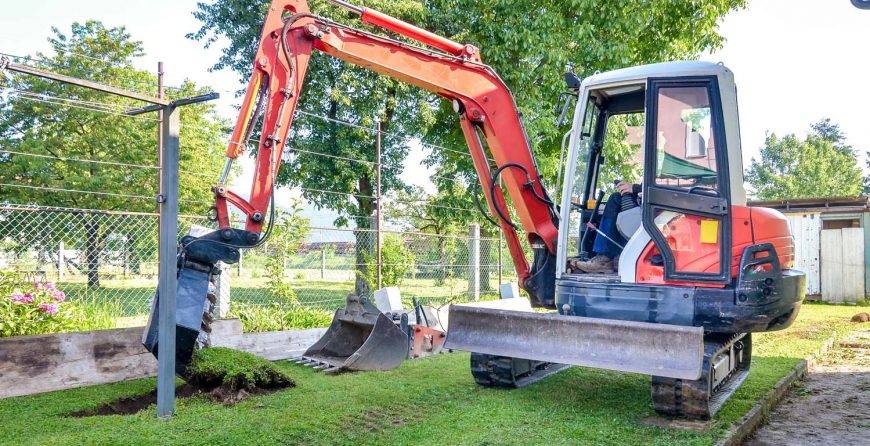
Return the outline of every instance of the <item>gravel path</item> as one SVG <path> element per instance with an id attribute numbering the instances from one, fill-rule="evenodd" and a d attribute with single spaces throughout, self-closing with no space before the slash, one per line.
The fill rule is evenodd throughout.
<path id="1" fill-rule="evenodd" d="M 837 348 L 830 351 L 822 361 L 810 369 L 806 378 L 795 385 L 772 413 L 769 420 L 743 446 L 804 445 L 870 445 L 870 327 L 864 322 L 865 327 L 839 342 Z"/>

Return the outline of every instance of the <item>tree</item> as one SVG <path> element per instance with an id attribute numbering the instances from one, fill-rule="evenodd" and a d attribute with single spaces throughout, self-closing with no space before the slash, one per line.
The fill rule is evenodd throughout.
<path id="1" fill-rule="evenodd" d="M 137 211 L 154 211 L 158 180 L 156 168 L 157 160 L 157 122 L 154 114 L 135 117 L 124 116 L 123 111 L 142 106 L 140 102 L 61 83 L 25 75 L 6 76 L 1 82 L 13 90 L 0 100 L 0 167 L 0 182 L 13 186 L 0 186 L 0 201 L 82 209 Z M 38 68 L 156 95 L 155 75 L 133 67 L 133 61 L 143 54 L 142 43 L 132 39 L 123 27 L 108 28 L 96 20 L 83 23 L 74 22 L 68 35 L 55 28 L 49 41 L 56 55 L 37 54 L 30 62 Z M 221 135 L 226 124 L 215 118 L 212 105 L 203 103 L 183 107 L 181 112 L 180 169 L 184 172 L 180 190 L 182 213 L 203 213 L 211 200 L 210 188 L 223 163 Z M 85 212 L 66 215 L 64 224 L 43 225 L 43 231 L 51 231 L 53 240 L 62 240 L 85 251 L 85 268 L 89 287 L 99 286 L 100 256 L 112 232 L 119 233 L 129 246 L 156 243 L 156 234 L 143 234 L 140 227 L 122 227 L 106 228 L 99 213 Z M 176 90 L 169 90 L 167 97 L 185 97 L 206 92 L 189 81 Z M 29 217 L 56 220 L 57 215 Z M 11 224 L 3 227 L 15 231 L 20 225 Z"/>
<path id="2" fill-rule="evenodd" d="M 829 119 L 825 119 L 811 126 L 812 130 L 804 140 L 800 140 L 793 133 L 781 138 L 772 132 L 767 135 L 760 160 L 753 159 L 745 179 L 756 191 L 757 197 L 761 199 L 777 199 L 858 196 L 862 191 L 862 172 L 857 163 L 855 151 L 845 143 L 845 136 L 837 124 L 832 124 Z"/>
<path id="3" fill-rule="evenodd" d="M 555 179 L 561 130 L 554 127 L 552 114 L 558 94 L 563 88 L 563 70 L 573 64 L 581 74 L 637 64 L 688 57 L 721 44 L 722 38 L 714 31 L 721 16 L 745 4 L 745 0 L 622 2 L 618 5 L 596 0 L 505 1 L 437 0 L 422 2 L 411 0 L 374 0 L 365 2 L 369 6 L 458 41 L 473 43 L 481 48 L 483 60 L 494 66 L 515 94 L 544 177 Z M 386 130 L 399 136 L 385 138 L 383 163 L 394 167 L 385 171 L 384 192 L 403 188 L 397 176 L 408 149 L 406 137 L 425 135 L 425 141 L 444 147 L 465 147 L 458 121 L 449 104 L 396 81 L 327 57 L 315 55 L 311 60 L 305 92 L 299 106 L 301 110 L 371 128 L 378 118 Z M 294 155 L 284 162 L 289 166 L 279 177 L 280 184 L 354 194 L 350 197 L 304 190 L 304 199 L 344 214 L 338 225 L 352 218 L 359 228 L 371 228 L 373 210 L 373 165 L 291 151 Z M 225 38 L 230 42 L 214 69 L 229 67 L 248 79 L 268 1 L 258 3 L 218 0 L 210 4 L 200 3 L 193 15 L 204 24 L 191 38 L 204 41 L 207 47 Z M 373 135 L 370 131 L 330 123 L 306 117 L 295 124 L 289 146 L 373 163 Z M 469 157 L 450 150 L 435 149 L 428 163 L 439 168 L 438 190 L 447 190 L 450 182 L 461 181 L 470 186 L 477 180 Z M 322 0 L 311 0 L 310 7 L 316 13 L 349 25 L 359 24 L 357 17 L 328 5 Z M 363 249 L 372 246 L 368 231 L 357 231 L 357 263 L 362 265 Z M 357 279 L 357 293 L 366 294 L 366 283 Z"/>

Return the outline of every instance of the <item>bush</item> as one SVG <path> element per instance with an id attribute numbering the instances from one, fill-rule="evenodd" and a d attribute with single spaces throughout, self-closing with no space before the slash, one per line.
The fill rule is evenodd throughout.
<path id="1" fill-rule="evenodd" d="M 57 288 L 53 283 L 46 283 L 38 282 L 31 284 L 21 281 L 16 274 L 4 274 L 0 279 L 0 326 L 0 336 L 19 336 L 51 333 L 72 330 L 75 317 L 74 307 L 63 303 L 66 299 L 65 293 Z"/>
<path id="2" fill-rule="evenodd" d="M 229 315 L 240 319 L 245 332 L 255 332 L 278 331 L 294 329 L 303 329 L 325 327 L 329 325 L 332 319 L 332 313 L 323 309 L 307 308 L 302 306 L 277 303 L 270 305 L 257 305 L 233 303 L 230 308 Z"/>
<path id="3" fill-rule="evenodd" d="M 71 301 L 67 300 L 65 293 L 53 283 L 31 282 L 23 281 L 16 273 L 0 273 L 0 337 L 34 335 L 73 331 L 85 331 L 114 328 L 116 324 L 115 317 L 121 313 L 120 302 L 116 300 L 101 299 L 87 297 Z"/>
<path id="4" fill-rule="evenodd" d="M 403 238 L 395 234 L 387 234 L 383 240 L 381 250 L 381 287 L 399 286 L 414 268 L 416 258 L 415 254 L 406 247 Z M 374 253 L 364 253 L 365 262 L 367 265 L 365 276 L 358 272 L 367 282 L 371 291 L 377 289 L 377 259 Z"/>

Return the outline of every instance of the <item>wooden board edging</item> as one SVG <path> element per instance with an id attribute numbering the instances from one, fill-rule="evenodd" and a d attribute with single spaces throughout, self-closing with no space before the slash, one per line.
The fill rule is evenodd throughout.
<path id="1" fill-rule="evenodd" d="M 0 338 L 0 399 L 155 376 L 157 371 L 157 360 L 140 344 L 144 326 L 109 330 Z M 223 319 L 215 322 L 212 327 L 212 345 L 232 348 L 259 355 L 271 360 L 288 359 L 300 355 L 325 332 L 326 328 L 259 333 L 243 333 L 239 319 Z"/>

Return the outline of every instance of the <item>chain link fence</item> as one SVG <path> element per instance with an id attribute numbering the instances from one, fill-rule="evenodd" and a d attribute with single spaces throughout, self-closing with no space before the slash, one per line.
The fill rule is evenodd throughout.
<path id="1" fill-rule="evenodd" d="M 311 227 L 305 240 L 297 250 L 286 258 L 282 281 L 291 287 L 299 306 L 331 312 L 343 306 L 347 295 L 353 293 L 368 295 L 377 287 L 378 271 L 383 285 L 398 285 L 409 307 L 413 298 L 422 304 L 437 305 L 497 296 L 499 283 L 517 280 L 504 243 L 500 238 L 478 237 L 479 229 L 471 228 L 467 234 L 434 234 L 394 230 L 375 230 Z M 118 326 L 135 326 L 145 324 L 157 283 L 158 257 L 158 214 L 107 211 L 7 204 L 0 207 L 0 272 L 16 272 L 27 280 L 37 282 L 55 282 L 70 300 L 110 301 L 114 304 Z M 242 261 L 233 265 L 223 265 L 220 283 L 224 315 L 235 306 L 260 306 L 277 304 L 281 298 L 270 286 L 265 264 L 275 248 L 266 243 L 259 248 L 243 252 Z M 202 217 L 184 216 L 179 219 L 179 233 L 184 234 L 194 225 L 211 227 L 212 223 Z M 382 247 L 380 266 L 377 261 L 378 237 Z"/>

